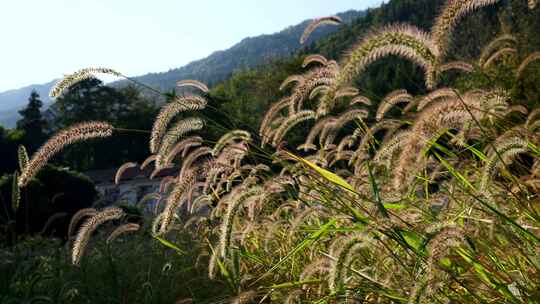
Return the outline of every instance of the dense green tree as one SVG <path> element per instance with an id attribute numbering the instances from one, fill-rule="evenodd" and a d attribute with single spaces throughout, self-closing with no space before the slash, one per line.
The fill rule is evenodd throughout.
<path id="1" fill-rule="evenodd" d="M 13 175 L 4 175 L 0 180 L 0 227 L 9 227 L 9 234 L 5 235 L 9 244 L 22 235 L 40 233 L 48 235 L 53 234 L 59 237 L 65 238 L 68 224 L 72 215 L 80 209 L 91 206 L 97 197 L 97 192 L 91 180 L 87 177 L 76 172 L 48 165 L 42 170 L 37 175 L 26 187 L 21 190 L 21 198 L 17 209 L 13 209 L 12 192 Z M 48 219 L 55 214 L 61 215 L 67 213 L 63 216 L 59 216 L 57 220 L 48 227 L 44 227 Z"/>
<path id="2" fill-rule="evenodd" d="M 82 171 L 93 169 L 105 169 L 120 165 L 127 161 L 140 161 L 146 158 L 149 154 L 147 142 L 152 123 L 156 113 L 155 101 L 143 96 L 139 89 L 133 86 L 129 86 L 119 89 L 106 86 L 98 79 L 93 78 L 79 82 L 74 85 L 61 96 L 57 100 L 53 107 L 57 118 L 54 123 L 56 129 L 64 128 L 73 124 L 85 121 L 96 120 L 109 122 L 116 128 L 115 136 L 107 139 L 82 143 L 68 147 L 62 155 L 62 162 L 66 165 Z"/>
<path id="3" fill-rule="evenodd" d="M 38 93 L 34 89 L 31 94 L 28 100 L 28 105 L 18 113 L 23 117 L 17 122 L 17 129 L 24 131 L 23 143 L 29 151 L 35 151 L 45 140 L 47 136 L 47 123 L 43 117 L 41 111 L 43 104 Z"/>

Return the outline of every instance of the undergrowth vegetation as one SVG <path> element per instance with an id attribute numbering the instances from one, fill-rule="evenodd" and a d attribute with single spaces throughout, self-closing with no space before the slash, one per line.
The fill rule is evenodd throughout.
<path id="1" fill-rule="evenodd" d="M 176 301 L 251 303 L 536 303 L 540 300 L 540 135 L 540 110 L 536 101 L 526 97 L 538 95 L 537 84 L 540 53 L 524 53 L 516 47 L 516 36 L 505 32 L 485 46 L 479 59 L 471 62 L 446 60 L 455 27 L 466 14 L 498 2 L 494 0 L 447 1 L 429 32 L 408 24 L 392 24 L 372 31 L 338 61 L 316 54 L 305 57 L 303 74 L 289 76 L 279 89 L 290 93 L 269 108 L 258 130 L 232 130 L 205 117 L 205 111 L 211 108 L 207 86 L 194 80 L 180 82 L 178 86 L 190 86 L 197 94 L 180 96 L 163 106 L 150 133 L 150 150 L 152 154 L 140 167 L 154 166 L 154 176 L 167 167 L 179 166 L 180 174 L 163 179 L 160 190 L 136 205 L 145 213 L 140 227 L 125 220 L 125 210 L 115 207 L 83 210 L 71 220 L 80 229 L 68 243 L 71 253 L 58 248 L 40 259 L 58 259 L 62 268 L 55 270 L 70 278 L 32 281 L 31 276 L 18 280 L 13 293 L 23 294 L 61 282 L 74 282 L 53 290 L 63 290 L 53 298 L 67 297 L 83 288 L 110 289 L 117 302 L 140 301 L 151 293 L 151 302 Z M 426 94 L 416 97 L 400 87 L 377 100 L 363 96 L 361 87 L 354 87 L 354 80 L 379 59 L 393 55 L 418 65 L 424 72 Z M 15 202 L 26 184 L 53 155 L 74 142 L 123 132 L 106 123 L 90 122 L 70 127 L 52 138 L 30 158 L 20 150 L 21 173 L 13 187 Z M 101 68 L 82 70 L 61 80 L 51 93 L 58 97 L 75 82 L 99 72 L 124 77 L 116 71 Z M 223 137 L 214 140 L 194 135 L 205 126 L 223 129 Z M 316 26 L 339 23 L 338 17 L 317 18 L 306 30 L 305 39 Z M 92 236 L 96 230 L 110 233 L 111 221 L 118 227 L 107 241 L 104 236 Z M 87 281 L 91 272 L 98 278 L 106 268 L 110 272 L 103 281 Z M 129 163 L 119 169 L 115 181 L 121 184 L 123 171 L 137 164 Z M 459 76 L 455 86 L 443 86 L 450 74 Z M 167 288 L 156 287 L 169 272 L 172 277 Z M 300 144 L 289 134 L 307 129 Z M 202 284 L 209 284 L 210 295 L 200 299 Z M 2 258 L 10 265 L 17 265 L 14 259 Z M 535 9 L 536 1 L 528 1 L 529 8 Z M 153 294 L 156 289 L 170 294 Z M 194 239 L 186 244 L 186 234 Z M 189 295 L 190 288 L 199 290 Z M 195 273 L 203 269 L 205 276 Z"/>

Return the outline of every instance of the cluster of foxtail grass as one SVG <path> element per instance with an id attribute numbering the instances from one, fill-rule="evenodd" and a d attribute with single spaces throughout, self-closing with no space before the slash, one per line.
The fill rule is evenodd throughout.
<path id="1" fill-rule="evenodd" d="M 540 297 L 540 252 L 540 212 L 537 194 L 540 190 L 540 108 L 527 107 L 525 102 L 495 84 L 461 90 L 451 86 L 437 87 L 447 70 L 486 75 L 509 57 L 516 59 L 512 81 L 517 86 L 540 57 L 536 52 L 522 59 L 513 35 L 502 35 L 485 47 L 476 64 L 460 61 L 444 62 L 454 27 L 466 14 L 498 1 L 494 0 L 447 1 L 430 32 L 406 24 L 390 25 L 374 31 L 356 44 L 340 63 L 317 54 L 308 56 L 303 63 L 307 73 L 288 77 L 279 88 L 291 93 L 270 107 L 261 124 L 258 135 L 244 130 L 229 131 L 214 143 L 186 134 L 203 128 L 203 120 L 195 117 L 181 119 L 169 127 L 181 112 L 205 109 L 207 100 L 197 95 L 181 97 L 163 106 L 154 124 L 150 138 L 151 154 L 140 168 L 154 164 L 153 177 L 167 168 L 177 165 L 181 169 L 177 175 L 164 177 L 158 192 L 145 196 L 137 206 L 150 211 L 152 238 L 181 254 L 183 250 L 168 240 L 181 230 L 189 229 L 203 245 L 196 263 L 207 262 L 209 279 L 223 279 L 234 296 L 231 303 L 265 302 L 370 303 L 532 303 Z M 426 94 L 415 96 L 399 88 L 378 100 L 362 96 L 362 89 L 351 86 L 354 80 L 374 62 L 388 55 L 398 56 L 418 64 L 425 72 Z M 19 186 L 23 186 L 50 157 L 69 142 L 110 134 L 112 126 L 101 124 L 92 127 L 76 126 L 54 137 L 27 162 L 22 152 Z M 70 236 L 81 218 L 89 217 L 82 225 L 73 245 L 72 262 L 78 265 L 94 229 L 107 221 L 120 218 L 124 213 L 115 207 L 101 210 L 85 209 L 74 216 Z M 303 143 L 295 148 L 287 143 L 287 134 L 310 120 L 315 120 Z M 339 22 L 336 18 L 317 19 L 306 30 L 303 40 L 319 25 Z M 207 94 L 208 88 L 197 80 L 178 82 L 179 87 L 190 86 Z M 121 226 L 110 235 L 108 244 L 121 233 L 140 229 L 132 224 Z M 120 184 L 123 171 L 136 165 L 129 162 L 119 169 L 115 181 Z M 270 143 L 275 150 L 264 149 Z"/>

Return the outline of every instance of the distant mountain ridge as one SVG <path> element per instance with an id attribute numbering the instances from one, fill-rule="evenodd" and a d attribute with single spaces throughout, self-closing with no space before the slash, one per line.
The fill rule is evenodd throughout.
<path id="1" fill-rule="evenodd" d="M 305 28 L 311 20 L 307 20 L 273 34 L 266 34 L 254 37 L 248 37 L 228 49 L 215 52 L 205 58 L 191 62 L 183 67 L 172 69 L 166 72 L 150 73 L 141 76 L 133 77 L 133 79 L 163 91 L 173 89 L 177 81 L 184 79 L 196 79 L 212 86 L 230 77 L 234 72 L 260 65 L 266 62 L 288 56 L 304 47 L 298 42 Z M 36 90 L 46 106 L 50 103 L 48 94 L 55 82 L 54 80 L 48 83 L 28 86 L 18 89 L 0 92 L 0 125 L 7 127 L 14 127 L 16 122 L 19 118 L 17 111 L 26 105 L 29 96 L 32 90 Z M 327 26 L 318 29 L 312 34 L 306 45 L 331 33 L 337 31 L 340 27 L 332 26 Z M 344 23 L 349 24 L 354 20 L 365 15 L 365 11 L 350 10 L 336 15 L 343 19 Z M 115 86 L 123 86 L 127 81 L 117 81 L 111 85 Z"/>

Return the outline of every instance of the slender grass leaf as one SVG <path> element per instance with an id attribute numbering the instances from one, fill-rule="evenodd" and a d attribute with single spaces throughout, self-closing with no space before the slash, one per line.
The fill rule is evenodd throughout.
<path id="1" fill-rule="evenodd" d="M 324 178 L 333 183 L 353 193 L 356 193 L 353 187 L 343 179 L 337 175 L 329 171 L 324 169 L 309 161 L 305 159 L 295 155 L 287 151 L 284 152 L 292 158 L 304 164 L 314 170 Z"/>
<path id="2" fill-rule="evenodd" d="M 176 245 L 158 236 L 154 236 L 154 238 L 158 240 L 161 243 L 167 247 L 168 247 L 176 251 L 181 255 L 186 254 L 186 252 L 182 250 Z"/>

